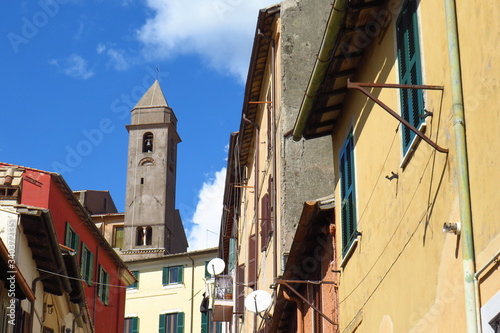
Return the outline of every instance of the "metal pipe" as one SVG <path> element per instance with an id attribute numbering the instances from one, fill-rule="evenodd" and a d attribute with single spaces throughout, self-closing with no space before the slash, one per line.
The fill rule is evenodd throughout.
<path id="1" fill-rule="evenodd" d="M 336 0 L 333 5 L 318 56 L 311 75 L 304 98 L 302 102 L 296 122 L 293 131 L 293 139 L 298 142 L 302 137 L 306 127 L 307 121 L 312 110 L 312 105 L 326 73 L 330 58 L 332 55 L 338 37 L 347 12 L 348 4 L 349 0 Z"/>
<path id="2" fill-rule="evenodd" d="M 495 261 L 500 257 L 500 250 L 492 257 L 491 257 L 489 261 L 474 274 L 474 284 L 476 300 L 477 310 L 477 312 L 478 332 L 482 331 L 481 323 L 480 304 L 480 296 L 479 281 L 479 277 L 488 266 Z"/>
<path id="3" fill-rule="evenodd" d="M 461 72 L 458 35 L 457 18 L 455 0 L 444 0 L 445 10 L 448 46 L 448 51 L 450 66 L 452 109 L 454 117 L 454 124 L 458 189 L 460 217 L 462 229 L 461 233 L 465 304 L 466 326 L 469 333 L 481 331 L 480 324 L 478 320 L 479 304 L 476 303 L 476 292 L 474 284 L 475 258 L 473 232 L 469 178 L 467 148 L 465 128 L 464 106 L 463 97 Z"/>
<path id="4" fill-rule="evenodd" d="M 425 135 L 416 128 L 400 115 L 394 111 L 384 103 L 378 98 L 372 94 L 362 87 L 362 85 L 356 82 L 351 82 L 348 78 L 347 83 L 347 89 L 355 89 L 361 92 L 381 107 L 385 110 L 391 115 L 395 118 L 402 123 L 419 137 L 430 145 L 435 149 L 443 153 L 448 153 L 448 149 L 443 148 L 438 145 Z M 366 87 L 372 84 L 364 84 Z M 424 88 L 416 88 L 419 89 L 426 89 Z"/>

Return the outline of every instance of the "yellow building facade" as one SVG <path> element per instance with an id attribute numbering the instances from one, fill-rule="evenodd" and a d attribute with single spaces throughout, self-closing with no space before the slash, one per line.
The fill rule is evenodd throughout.
<path id="1" fill-rule="evenodd" d="M 495 152 L 499 146 L 500 114 L 498 32 L 494 27 L 500 16 L 498 5 L 492 2 L 442 1 L 348 1 L 336 0 L 334 4 L 315 68 L 311 77 L 293 132 L 296 140 L 332 135 L 334 161 L 337 233 L 338 242 L 337 259 L 340 264 L 339 299 L 339 332 L 498 332 L 500 325 L 500 276 L 498 272 L 498 259 L 500 247 L 500 211 L 497 207 L 500 157 Z"/>
<path id="2" fill-rule="evenodd" d="M 200 310 L 206 288 L 207 273 L 206 266 L 209 261 L 217 256 L 217 248 L 167 255 L 161 258 L 146 259 L 127 262 L 129 268 L 137 278 L 138 282 L 128 287 L 126 297 L 125 320 L 125 332 L 209 332 L 206 327 L 209 318 L 204 318 Z"/>

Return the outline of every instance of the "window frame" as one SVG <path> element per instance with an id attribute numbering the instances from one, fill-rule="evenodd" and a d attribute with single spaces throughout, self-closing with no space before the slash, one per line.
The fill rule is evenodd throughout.
<path id="1" fill-rule="evenodd" d="M 398 61 L 399 84 L 404 84 L 419 85 L 423 84 L 422 73 L 422 64 L 420 48 L 420 38 L 417 4 L 415 0 L 406 0 L 403 6 L 396 22 L 396 49 Z M 419 89 L 400 89 L 400 102 L 401 116 L 417 129 L 421 130 L 425 129 L 425 119 L 421 117 L 425 107 L 423 90 Z M 419 137 L 402 123 L 401 127 L 402 147 L 403 157 L 409 154 L 413 149 L 415 140 Z"/>
<path id="2" fill-rule="evenodd" d="M 136 270 L 132 270 L 131 272 L 135 277 L 137 281 L 133 283 L 126 287 L 127 290 L 140 289 L 138 288 L 139 284 L 139 279 L 140 271 Z"/>
<path id="3" fill-rule="evenodd" d="M 184 333 L 184 322 L 185 316 L 184 312 L 174 312 L 172 313 L 164 313 L 160 314 L 159 323 L 159 333 Z M 170 318 L 171 316 L 174 321 L 173 325 L 176 327 L 173 327 L 173 331 L 168 328 L 170 327 L 167 327 L 169 316 Z"/>
<path id="4" fill-rule="evenodd" d="M 127 317 L 125 318 L 124 331 L 126 333 L 138 333 L 139 331 L 139 317 L 135 316 L 133 317 Z M 128 325 L 127 326 L 127 321 L 130 321 L 130 324 Z M 125 329 L 130 328 L 127 330 Z"/>
<path id="5" fill-rule="evenodd" d="M 183 272 L 184 266 L 182 265 L 175 265 L 171 266 L 163 267 L 162 274 L 162 282 L 163 286 L 175 285 L 182 284 L 183 282 Z M 173 269 L 178 269 L 175 280 L 172 280 L 172 274 L 171 270 L 175 270 Z"/>

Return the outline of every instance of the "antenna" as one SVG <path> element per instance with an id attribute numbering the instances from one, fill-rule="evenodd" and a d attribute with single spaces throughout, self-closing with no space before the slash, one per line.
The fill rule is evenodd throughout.
<path id="1" fill-rule="evenodd" d="M 245 299 L 244 304 L 246 309 L 251 312 L 259 315 L 263 319 L 269 319 L 271 318 L 266 318 L 261 315 L 261 312 L 265 312 L 271 306 L 272 302 L 272 298 L 271 294 L 264 290 L 255 290 L 248 295 Z"/>
<path id="2" fill-rule="evenodd" d="M 207 272 L 211 274 L 212 275 L 216 275 L 220 274 L 224 271 L 225 267 L 225 263 L 223 259 L 219 258 L 215 258 L 211 260 L 210 261 L 207 265 Z"/>

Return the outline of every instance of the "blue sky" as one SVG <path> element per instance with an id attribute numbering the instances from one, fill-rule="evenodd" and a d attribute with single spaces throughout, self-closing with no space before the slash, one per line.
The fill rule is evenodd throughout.
<path id="1" fill-rule="evenodd" d="M 1 161 L 61 173 L 72 189 L 110 190 L 119 211 L 124 210 L 128 134 L 124 126 L 130 122 L 130 110 L 157 76 L 169 104 L 178 118 L 178 131 L 182 140 L 178 149 L 177 207 L 191 236 L 190 250 L 216 245 L 227 145 L 230 132 L 238 130 L 243 100 L 244 86 L 259 9 L 272 5 L 276 1 L 260 0 L 247 1 L 237 0 L 41 0 L 8 2 L 3 5 L 5 14 L 0 23 L 1 43 L 0 88 L 3 122 L 0 147 Z"/>

